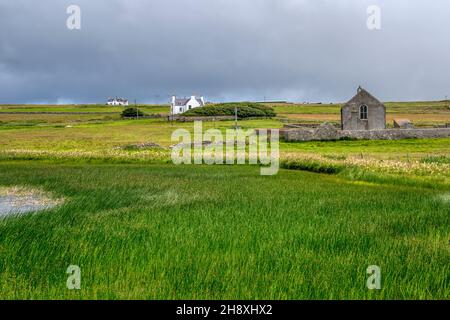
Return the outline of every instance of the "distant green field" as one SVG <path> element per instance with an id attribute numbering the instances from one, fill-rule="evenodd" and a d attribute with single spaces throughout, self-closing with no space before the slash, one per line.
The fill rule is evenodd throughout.
<path id="1" fill-rule="evenodd" d="M 47 126 L 33 126 L 27 127 L 17 126 L 0 126 L 0 150 L 20 149 L 39 150 L 51 150 L 55 151 L 70 150 L 100 151 L 127 144 L 142 142 L 154 142 L 166 147 L 172 144 L 171 135 L 176 128 L 183 128 L 193 132 L 193 123 L 172 123 L 162 119 L 147 119 L 141 120 L 101 121 L 97 123 L 82 122 L 74 123 L 70 126 L 63 124 L 54 123 Z M 417 153 L 450 152 L 450 139 L 419 139 L 417 140 L 383 141 L 354 141 L 282 143 L 282 150 L 303 152 L 372 153 L 390 153 L 394 154 Z M 280 128 L 284 125 L 278 120 L 263 119 L 265 120 L 249 120 L 239 121 L 239 125 L 244 129 L 259 128 Z M 216 128 L 222 130 L 231 129 L 234 125 L 233 121 L 203 122 L 203 129 Z"/>
<path id="2" fill-rule="evenodd" d="M 95 123 L 121 120 L 121 112 L 126 108 L 122 107 L 115 107 L 96 105 L 60 105 L 56 106 L 35 105 L 13 106 L 0 105 L 0 130 L 13 128 L 39 126 L 71 125 L 83 123 Z M 168 106 L 160 105 L 143 105 L 138 108 L 148 115 L 158 114 L 168 115 L 170 110 Z"/>
<path id="3" fill-rule="evenodd" d="M 316 104 L 307 104 L 303 105 L 299 104 L 287 104 L 283 105 L 278 105 L 272 106 L 277 114 L 336 114 L 340 113 L 341 104 L 334 105 L 324 104 L 320 105 Z"/>
<path id="4" fill-rule="evenodd" d="M 70 161 L 96 161 L 118 163 L 164 163 L 171 162 L 169 146 L 179 142 L 171 139 L 172 132 L 177 129 L 186 129 L 193 133 L 193 123 L 168 122 L 163 119 L 146 119 L 144 120 L 115 120 L 87 122 L 53 123 L 32 126 L 8 125 L 0 126 L 0 160 L 31 159 L 63 162 Z M 450 157 L 450 137 L 439 139 L 412 139 L 393 141 L 318 141 L 291 143 L 280 141 L 281 160 L 294 159 L 296 166 L 306 170 L 323 172 L 321 168 L 347 167 L 359 170 L 351 175 L 362 180 L 373 180 L 372 174 L 387 173 L 396 176 L 404 176 L 407 181 L 401 182 L 406 185 L 417 184 L 431 186 L 450 186 L 450 167 L 440 161 L 440 169 L 420 162 L 424 159 L 431 159 L 441 157 Z M 283 124 L 277 119 L 239 121 L 239 125 L 245 130 L 256 128 L 280 128 Z M 234 128 L 234 121 L 203 122 L 203 130 L 214 128 L 223 131 Z M 155 143 L 161 148 L 129 148 L 130 145 Z M 368 177 L 365 172 L 371 173 Z"/>
<path id="5" fill-rule="evenodd" d="M 20 185 L 40 187 L 66 198 L 65 204 L 44 213 L 0 220 L 0 299 L 317 299 L 446 299 L 450 296 L 449 249 L 449 194 L 442 191 L 412 187 L 357 183 L 326 175 L 283 170 L 275 177 L 260 177 L 258 168 L 246 166 L 179 166 L 59 164 L 33 162 L 2 162 L 0 166 L 0 185 Z M 380 266 L 382 274 L 382 289 L 373 291 L 368 290 L 366 268 L 371 265 Z M 81 269 L 81 290 L 66 290 L 67 270 L 68 265 L 78 265 Z"/>
<path id="6" fill-rule="evenodd" d="M 193 131 L 193 123 L 173 123 L 168 122 L 164 119 L 147 119 L 143 120 L 134 120 L 108 121 L 92 123 L 73 123 L 69 126 L 62 124 L 52 124 L 48 126 L 32 126 L 28 127 L 0 126 L 0 150 L 11 149 L 24 148 L 32 150 L 77 150 L 96 151 L 131 143 L 144 142 L 152 142 L 167 146 L 172 145 L 171 136 L 172 132 L 177 128 L 186 128 Z M 279 121 L 267 119 L 268 120 L 260 120 L 240 121 L 239 124 L 245 128 L 266 127 L 281 127 L 282 125 Z M 235 122 L 229 121 L 219 121 L 215 122 L 204 122 L 204 128 L 216 128 L 224 130 L 232 128 Z"/>
<path id="7" fill-rule="evenodd" d="M 437 113 L 450 114 L 450 101 L 440 102 L 389 102 L 385 103 L 387 109 L 387 113 L 398 114 L 432 114 Z M 277 104 L 272 106 L 278 114 L 339 114 L 342 104 Z"/>
<path id="8" fill-rule="evenodd" d="M 89 113 L 121 113 L 126 107 L 115 106 L 99 105 L 0 105 L 0 113 L 17 112 L 24 112 L 43 113 L 47 112 L 70 113 L 88 112 Z M 156 113 L 160 113 L 169 114 L 169 106 L 161 105 L 140 105 L 137 107 L 146 113 L 152 114 Z"/>
<path id="9" fill-rule="evenodd" d="M 0 113 L 11 112 L 64 112 L 71 113 L 78 112 L 119 113 L 126 107 L 116 107 L 104 105 L 86 104 L 84 105 L 0 105 Z M 412 114 L 445 113 L 450 113 L 450 101 L 431 101 L 427 102 L 386 102 L 387 110 L 388 113 Z M 269 103 L 265 105 L 272 106 L 278 114 L 339 114 L 342 103 L 332 104 L 294 104 L 290 103 L 282 104 L 271 104 Z M 157 113 L 170 114 L 170 109 L 168 105 L 138 105 L 138 108 L 145 112 L 150 114 Z"/>
<path id="10" fill-rule="evenodd" d="M 385 103 L 387 108 L 387 112 L 392 113 L 410 113 L 414 114 L 433 113 L 450 113 L 450 101 L 439 101 L 435 102 L 431 101 L 429 102 L 389 102 Z"/>
<path id="11" fill-rule="evenodd" d="M 102 105 L 85 104 L 87 105 L 0 105 L 0 130 L 5 129 L 36 126 L 69 125 L 83 123 L 96 123 L 121 120 L 120 115 L 125 107 L 114 107 Z M 387 122 L 391 127 L 394 118 L 409 118 L 416 126 L 427 126 L 442 125 L 450 122 L 450 102 L 429 102 L 387 102 Z M 300 122 L 305 123 L 339 122 L 341 104 L 297 104 L 283 103 L 273 104 L 267 103 L 266 106 L 272 106 L 280 119 L 296 123 Z M 149 115 L 156 114 L 167 115 L 171 112 L 169 105 L 137 105 L 141 111 Z"/>

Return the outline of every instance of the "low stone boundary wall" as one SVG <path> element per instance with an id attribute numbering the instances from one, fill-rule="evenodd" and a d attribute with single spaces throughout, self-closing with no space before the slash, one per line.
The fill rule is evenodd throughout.
<path id="1" fill-rule="evenodd" d="M 287 129 L 290 128 L 309 129 L 313 129 L 317 128 L 322 124 L 318 123 L 288 123 L 283 125 L 283 128 Z M 339 127 L 341 126 L 333 124 L 329 123 L 332 125 L 337 128 L 341 128 Z"/>
<path id="2" fill-rule="evenodd" d="M 202 116 L 196 117 L 176 116 L 168 116 L 168 121 L 188 122 L 201 121 L 226 121 L 233 120 L 236 118 L 233 116 Z"/>
<path id="3" fill-rule="evenodd" d="M 161 118 L 165 117 L 165 115 L 159 114 L 152 114 L 148 115 L 135 117 L 122 117 L 122 119 L 127 120 L 131 120 L 131 119 L 135 120 L 144 119 L 152 119 Z"/>
<path id="4" fill-rule="evenodd" d="M 284 124 L 283 128 L 312 128 L 316 128 L 321 124 L 301 124 L 293 123 L 291 124 Z"/>
<path id="5" fill-rule="evenodd" d="M 421 138 L 439 138 L 450 137 L 450 128 L 427 128 L 425 129 L 391 129 L 381 130 L 357 131 L 343 131 L 342 133 L 344 137 L 359 139 L 380 140 L 396 140 L 400 139 Z"/>
<path id="6" fill-rule="evenodd" d="M 316 129 L 290 129 L 284 131 L 284 137 L 286 141 L 302 141 L 325 140 L 353 139 L 362 140 L 394 140 L 416 138 L 441 138 L 450 137 L 450 128 L 437 128 L 415 129 L 395 129 L 373 130 L 339 130 L 330 125 L 322 125 Z"/>
<path id="7" fill-rule="evenodd" d="M 228 121 L 235 120 L 235 116 L 168 116 L 168 121 L 188 122 L 201 121 Z M 270 119 L 270 117 L 249 117 L 247 118 L 238 118 L 239 121 L 248 120 L 253 120 Z"/>

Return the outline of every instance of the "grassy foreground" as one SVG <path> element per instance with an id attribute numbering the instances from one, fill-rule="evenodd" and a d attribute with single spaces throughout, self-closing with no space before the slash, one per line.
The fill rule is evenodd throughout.
<path id="1" fill-rule="evenodd" d="M 0 220 L 0 299 L 52 298 L 145 299 L 383 299 L 447 299 L 450 295 L 449 245 L 450 233 L 450 194 L 444 190 L 349 181 L 339 177 L 299 171 L 280 170 L 277 176 L 267 177 L 259 176 L 259 168 L 247 166 L 203 166 L 84 164 L 53 164 L 49 162 L 4 161 L 0 163 L 0 186 L 26 185 L 42 188 L 66 199 L 65 204 L 48 212 Z M 379 265 L 382 272 L 382 290 L 372 292 L 366 288 L 366 270 L 369 265 Z M 77 291 L 66 290 L 66 268 L 72 264 L 81 266 L 82 289 Z"/>

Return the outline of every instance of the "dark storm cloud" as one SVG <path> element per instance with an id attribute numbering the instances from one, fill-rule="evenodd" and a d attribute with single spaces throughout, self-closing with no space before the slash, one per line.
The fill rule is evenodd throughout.
<path id="1" fill-rule="evenodd" d="M 0 0 L 0 103 L 49 102 L 103 102 L 106 97 L 119 95 L 145 102 L 167 101 L 169 94 L 188 95 L 194 93 L 203 94 L 210 100 L 281 99 L 296 101 L 341 101 L 349 98 L 360 83 L 384 100 L 424 99 L 440 99 L 450 94 L 450 79 L 448 72 L 450 61 L 450 27 L 448 20 L 450 5 L 447 0 L 399 0 L 393 1 L 327 0 L 46 0 Z M 67 30 L 66 25 L 66 9 L 71 3 L 81 6 L 81 30 Z M 374 4 L 381 6 L 381 31 L 371 31 L 366 28 L 367 7 Z"/>

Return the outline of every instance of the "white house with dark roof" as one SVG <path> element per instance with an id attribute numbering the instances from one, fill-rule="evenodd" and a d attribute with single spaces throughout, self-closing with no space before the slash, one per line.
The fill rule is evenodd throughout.
<path id="1" fill-rule="evenodd" d="M 173 115 L 180 114 L 187 111 L 191 109 L 205 106 L 205 102 L 203 97 L 200 97 L 192 96 L 189 98 L 177 98 L 176 96 L 172 96 L 171 107 L 171 114 Z"/>

